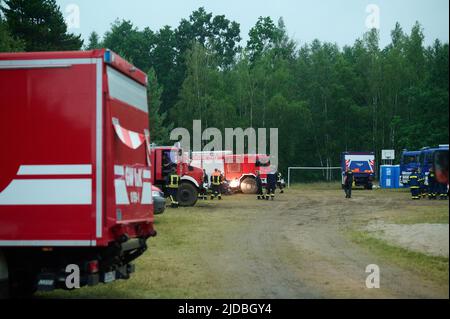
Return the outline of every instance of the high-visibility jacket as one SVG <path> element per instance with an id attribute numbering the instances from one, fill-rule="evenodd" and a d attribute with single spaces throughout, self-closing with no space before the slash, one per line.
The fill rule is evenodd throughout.
<path id="1" fill-rule="evenodd" d="M 436 177 L 435 173 L 431 171 L 432 172 L 429 172 L 428 180 L 428 184 L 431 188 L 432 187 L 436 184 Z"/>
<path id="2" fill-rule="evenodd" d="M 174 174 L 173 174 L 169 176 L 169 180 L 168 187 L 174 189 L 179 188 L 180 178 L 178 175 Z"/>
<path id="3" fill-rule="evenodd" d="M 212 185 L 218 186 L 221 185 L 221 175 L 218 173 L 214 173 L 211 177 L 211 181 Z"/>
<path id="4" fill-rule="evenodd" d="M 277 175 L 277 182 L 280 183 L 282 182 L 282 175 L 283 174 L 279 173 Z"/>
<path id="5" fill-rule="evenodd" d="M 414 173 L 412 174 L 411 174 L 409 178 L 409 182 L 410 188 L 415 189 L 420 188 L 420 184 L 418 175 Z"/>

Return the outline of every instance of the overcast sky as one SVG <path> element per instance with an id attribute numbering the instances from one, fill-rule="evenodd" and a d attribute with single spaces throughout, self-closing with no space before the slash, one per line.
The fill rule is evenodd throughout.
<path id="1" fill-rule="evenodd" d="M 246 41 L 249 29 L 253 26 L 259 16 L 271 16 L 276 22 L 280 16 L 284 18 L 289 34 L 300 44 L 311 41 L 316 38 L 322 41 L 334 42 L 341 46 L 351 44 L 367 30 L 367 20 L 376 23 L 376 8 L 379 8 L 379 22 L 382 47 L 390 42 L 390 33 L 397 20 L 408 33 L 415 21 L 419 21 L 423 26 L 427 45 L 437 38 L 445 42 L 449 40 L 449 0 L 309 0 L 125 0 L 56 0 L 65 16 L 75 16 L 70 14 L 71 4 L 76 4 L 80 12 L 79 27 L 73 27 L 68 30 L 74 33 L 82 34 L 83 38 L 87 39 L 90 33 L 95 30 L 101 35 L 108 30 L 111 24 L 116 18 L 130 20 L 141 29 L 148 26 L 153 30 L 157 30 L 165 25 L 176 27 L 182 18 L 187 18 L 191 12 L 201 6 L 205 7 L 207 11 L 216 14 L 223 14 L 229 19 L 241 24 L 241 35 Z M 375 10 L 371 7 L 366 11 L 371 4 L 376 5 Z M 78 21 L 71 19 L 75 26 Z"/>

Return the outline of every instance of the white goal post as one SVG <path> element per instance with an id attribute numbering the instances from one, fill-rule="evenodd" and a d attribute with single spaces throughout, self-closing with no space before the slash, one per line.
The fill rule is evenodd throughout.
<path id="1" fill-rule="evenodd" d="M 334 170 L 342 170 L 342 168 L 340 167 L 288 167 L 288 188 L 290 187 L 291 181 L 291 171 L 294 170 L 298 170 L 317 171 L 326 171 L 326 180 L 331 180 L 331 171 Z"/>

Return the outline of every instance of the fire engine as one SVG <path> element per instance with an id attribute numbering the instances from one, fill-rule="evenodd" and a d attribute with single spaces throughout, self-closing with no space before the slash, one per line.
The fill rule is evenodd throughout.
<path id="1" fill-rule="evenodd" d="M 156 185 L 165 190 L 166 178 L 171 172 L 172 167 L 176 168 L 177 173 L 180 177 L 180 185 L 178 191 L 178 201 L 181 206 L 194 206 L 198 199 L 199 190 L 203 187 L 203 180 L 204 174 L 201 168 L 192 166 L 189 159 L 183 151 L 178 142 L 175 146 L 162 146 L 158 147 L 154 146 L 151 147 L 152 177 L 152 182 Z"/>
<path id="2" fill-rule="evenodd" d="M 0 289 L 1 295 L 29 295 L 38 290 L 69 289 L 65 281 L 69 275 L 68 269 L 78 269 L 80 286 L 108 283 L 118 279 L 128 279 L 134 270 L 132 262 L 147 249 L 147 238 L 155 237 L 150 162 L 150 149 L 146 74 L 108 49 L 90 51 L 0 54 L 0 127 L 2 155 L 0 161 Z"/>
<path id="3" fill-rule="evenodd" d="M 216 168 L 221 171 L 232 189 L 241 191 L 245 194 L 256 194 L 257 190 L 256 181 L 256 176 L 259 171 L 263 184 L 266 184 L 267 180 L 267 174 L 272 170 L 269 156 L 264 154 L 248 154 L 236 155 L 229 151 L 215 151 L 211 152 L 192 152 L 192 165 L 204 169 L 209 177 Z"/>

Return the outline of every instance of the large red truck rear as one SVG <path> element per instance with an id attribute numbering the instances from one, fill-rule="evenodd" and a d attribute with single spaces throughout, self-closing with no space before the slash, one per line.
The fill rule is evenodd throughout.
<path id="1" fill-rule="evenodd" d="M 144 73 L 107 49 L 82 52 L 61 52 L 0 54 L 0 171 L 0 285 L 5 289 L 21 293 L 42 289 L 64 288 L 65 268 L 69 263 L 80 267 L 82 284 L 92 284 L 126 278 L 133 269 L 130 262 L 146 250 L 146 240 L 154 235 L 149 154 L 149 135 L 146 87 L 147 79 Z"/>

